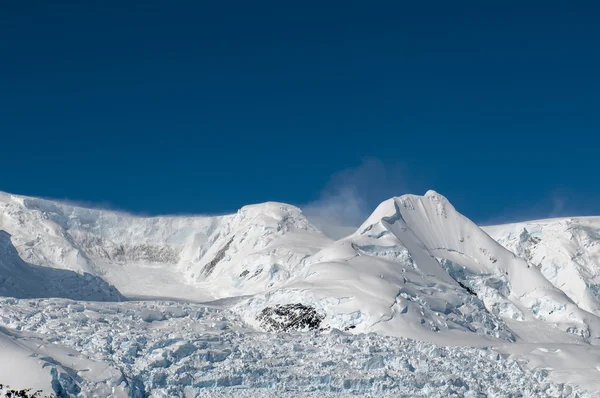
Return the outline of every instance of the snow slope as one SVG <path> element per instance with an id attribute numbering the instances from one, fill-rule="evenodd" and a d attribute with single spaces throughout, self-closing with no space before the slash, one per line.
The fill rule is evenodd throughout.
<path id="1" fill-rule="evenodd" d="M 21 344 L 11 335 L 3 329 L 0 329 L 0 350 L 3 360 L 0 360 L 0 375 L 2 379 L 2 384 L 8 385 L 14 388 L 19 389 L 32 388 L 34 391 L 41 390 L 47 393 L 52 393 L 52 389 L 48 388 L 51 384 L 52 377 L 49 371 L 44 371 L 42 366 L 34 356 L 34 352 Z M 10 357 L 10 361 L 5 359 Z"/>
<path id="2" fill-rule="evenodd" d="M 97 275 L 129 297 L 165 297 L 198 301 L 260 292 L 289 278 L 306 258 L 331 242 L 306 219 L 296 207 L 278 203 L 268 203 L 243 207 L 237 214 L 211 217 L 158 217 L 146 218 L 106 211 L 87 209 L 41 199 L 4 194 L 0 194 L 0 230 L 10 234 L 12 243 L 23 260 L 35 265 Z"/>
<path id="3" fill-rule="evenodd" d="M 338 328 L 354 327 L 361 332 L 375 331 L 391 335 L 428 339 L 434 341 L 477 341 L 473 334 L 510 341 L 517 337 L 505 326 L 505 321 L 540 322 L 551 328 L 574 334 L 590 344 L 599 344 L 600 319 L 580 308 L 563 292 L 551 284 L 539 270 L 504 248 L 473 223 L 457 212 L 443 196 L 430 190 L 424 197 L 409 195 L 391 199 L 381 204 L 354 235 L 341 240 L 324 249 L 310 259 L 305 274 L 292 283 L 250 300 L 249 309 L 241 308 L 242 313 L 255 313 L 269 303 L 273 305 L 295 302 L 311 303 L 325 314 L 325 324 Z"/>
<path id="4" fill-rule="evenodd" d="M 44 297 L 60 297 L 78 300 L 107 301 L 119 301 L 125 299 L 117 290 L 99 277 L 84 273 L 78 273 L 73 271 L 40 266 L 27 263 L 21 259 L 11 241 L 9 233 L 0 230 L 0 296 L 8 296 L 21 298 Z"/>
<path id="5" fill-rule="evenodd" d="M 358 354 L 352 349 L 337 351 L 328 339 L 340 338 L 352 346 L 370 345 L 372 335 L 376 346 L 402 357 L 391 347 L 404 344 L 414 357 L 430 349 L 456 359 L 463 353 L 486 356 L 486 349 L 505 366 L 517 366 L 532 396 L 567 396 L 581 388 L 600 393 L 600 320 L 598 310 L 599 222 L 595 219 L 559 220 L 480 228 L 462 215 L 441 195 L 430 190 L 425 196 L 405 195 L 384 201 L 356 232 L 336 242 L 326 237 L 294 206 L 272 202 L 244 207 L 235 214 L 210 217 L 142 217 L 78 207 L 42 199 L 0 193 L 0 295 L 32 300 L 3 301 L 0 313 L 6 348 L 32 340 L 54 347 L 41 366 L 52 374 L 49 389 L 61 388 L 79 394 L 138 396 L 182 393 L 186 385 L 191 396 L 219 391 L 225 395 L 238 388 L 286 390 L 309 394 L 313 392 L 443 395 L 442 391 L 455 391 L 457 396 L 469 396 L 468 390 L 491 394 L 483 380 L 479 390 L 472 381 L 455 382 L 440 374 L 444 382 L 433 386 L 416 375 L 418 365 L 400 365 L 374 348 L 363 356 L 370 366 L 347 358 Z M 250 347 L 272 340 L 274 334 L 294 342 L 279 351 Z M 305 345 L 315 345 L 340 364 L 344 361 L 350 367 L 312 364 L 324 362 Z M 469 364 L 510 379 L 511 369 L 486 362 Z M 88 304 L 54 300 L 49 297 L 96 301 Z M 521 367 L 525 363 L 545 370 L 535 373 Z M 41 362 L 27 363 L 35 376 Z M 395 377 L 409 377 L 401 383 L 393 382 Z M 279 371 L 287 375 L 285 379 L 274 377 Z M 67 365 L 63 358 L 78 358 Z M 169 299 L 170 305 L 153 301 Z"/>
<path id="6" fill-rule="evenodd" d="M 585 217 L 581 218 L 566 218 L 534 221 L 487 227 L 482 228 L 506 248 L 525 260 L 532 266 L 538 268 L 545 277 L 555 286 L 561 290 L 584 310 L 600 315 L 600 217 Z"/>

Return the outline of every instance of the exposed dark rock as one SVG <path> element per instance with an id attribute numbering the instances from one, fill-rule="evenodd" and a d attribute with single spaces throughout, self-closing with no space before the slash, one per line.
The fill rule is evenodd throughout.
<path id="1" fill-rule="evenodd" d="M 48 395 L 43 395 L 43 390 L 34 391 L 31 389 L 26 389 L 18 390 L 12 389 L 7 385 L 0 384 L 0 396 L 4 395 L 4 397 L 9 398 L 52 398 L 56 396 L 54 394 Z"/>
<path id="2" fill-rule="evenodd" d="M 469 287 L 459 281 L 457 281 L 458 284 L 470 294 L 474 296 L 477 296 L 476 292 Z"/>
<path id="3" fill-rule="evenodd" d="M 294 304 L 280 305 L 273 307 L 265 307 L 257 317 L 257 319 L 260 323 L 262 328 L 268 331 L 275 332 L 293 330 L 319 330 L 322 320 L 323 322 L 324 316 L 318 313 L 313 307 L 304 305 L 299 303 Z"/>
<path id="4" fill-rule="evenodd" d="M 215 256 L 209 263 L 204 266 L 203 271 L 206 275 L 210 275 L 213 271 L 216 266 L 224 257 L 231 244 L 232 243 L 234 238 L 232 237 L 226 245 L 221 249 L 218 252 Z"/>
<path id="5" fill-rule="evenodd" d="M 167 263 L 176 264 L 180 259 L 178 253 L 172 248 L 168 246 L 154 245 L 142 243 L 136 244 L 119 244 L 84 231 L 73 231 L 67 236 L 72 240 L 73 244 L 81 248 L 86 257 L 107 259 L 113 261 L 123 263 L 135 261 L 140 261 L 156 263 Z"/>
<path id="6" fill-rule="evenodd" d="M 255 273 L 249 278 L 254 278 L 259 276 L 262 272 L 262 270 L 264 269 L 260 268 L 255 271 Z"/>

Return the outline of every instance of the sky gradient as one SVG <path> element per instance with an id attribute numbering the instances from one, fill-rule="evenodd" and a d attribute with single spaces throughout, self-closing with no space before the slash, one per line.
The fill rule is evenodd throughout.
<path id="1" fill-rule="evenodd" d="M 359 213 L 369 212 L 377 203 L 391 196 L 434 189 L 448 197 L 458 210 L 480 223 L 566 215 L 600 215 L 599 149 L 600 145 L 600 24 L 596 21 L 600 11 L 598 2 L 307 2 L 101 1 L 28 2 L 4 0 L 0 14 L 0 134 L 0 190 L 20 194 L 58 198 L 146 214 L 214 214 L 234 211 L 245 204 L 273 200 L 316 207 L 359 202 Z"/>

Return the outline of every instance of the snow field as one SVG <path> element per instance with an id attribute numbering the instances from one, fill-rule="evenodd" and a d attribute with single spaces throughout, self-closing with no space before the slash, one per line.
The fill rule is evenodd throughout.
<path id="1" fill-rule="evenodd" d="M 129 302 L 112 304 L 81 302 L 59 299 L 21 300 L 1 298 L 0 326 L 14 330 L 16 342 L 36 339 L 41 345 L 54 347 L 55 353 L 69 350 L 67 355 L 39 358 L 48 374 L 54 371 L 63 391 L 80 395 L 107 394 L 114 396 L 186 397 L 199 396 L 315 396 L 337 396 L 452 397 L 575 397 L 576 390 L 564 384 L 551 383 L 544 370 L 530 370 L 525 365 L 489 348 L 447 347 L 410 339 L 381 336 L 373 333 L 352 335 L 336 329 L 324 332 L 298 333 L 271 333 L 259 332 L 245 325 L 241 319 L 228 310 L 173 302 Z M 89 358 L 87 363 L 78 362 L 79 357 Z M 89 366 L 90 360 L 97 365 Z"/>
<path id="2" fill-rule="evenodd" d="M 55 202 L 0 193 L 0 297 L 0 330 L 0 356 L 12 358 L 0 368 L 0 382 L 22 388 L 35 387 L 64 396 L 132 397 L 201 396 L 434 396 L 486 397 L 523 396 L 580 397 L 600 395 L 600 251 L 600 218 L 545 220 L 482 229 L 456 211 L 445 197 L 430 190 L 425 196 L 406 195 L 383 202 L 356 232 L 335 242 L 325 236 L 294 206 L 272 202 L 244 207 L 232 215 L 209 217 L 140 217 L 70 206 Z"/>

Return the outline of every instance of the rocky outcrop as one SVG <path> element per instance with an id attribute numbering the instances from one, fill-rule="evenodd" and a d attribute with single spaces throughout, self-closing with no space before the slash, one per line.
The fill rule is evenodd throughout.
<path id="1" fill-rule="evenodd" d="M 310 330 L 319 330 L 322 320 L 323 322 L 324 316 L 318 313 L 313 307 L 297 303 L 296 304 L 278 305 L 271 307 L 265 307 L 256 318 L 260 323 L 261 327 L 267 331 L 276 332 L 282 331 L 297 330 L 303 331 Z"/>

